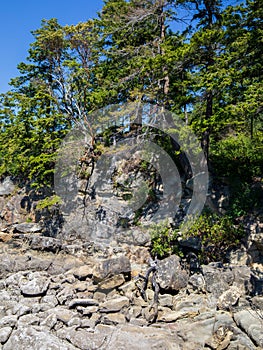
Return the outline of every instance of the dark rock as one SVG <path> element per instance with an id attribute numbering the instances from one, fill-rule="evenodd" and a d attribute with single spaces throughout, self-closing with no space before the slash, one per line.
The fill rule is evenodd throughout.
<path id="1" fill-rule="evenodd" d="M 50 237 L 41 236 L 37 236 L 33 235 L 35 236 L 30 237 L 29 242 L 30 248 L 36 250 L 43 250 L 53 252 L 58 252 L 61 248 L 61 241 L 57 239 Z"/>
<path id="2" fill-rule="evenodd" d="M 231 267 L 234 277 L 233 285 L 234 285 L 244 294 L 249 294 L 252 292 L 253 288 L 251 281 L 251 269 L 247 266 L 233 266 Z"/>
<path id="3" fill-rule="evenodd" d="M 189 276 L 186 271 L 181 268 L 180 259 L 177 255 L 173 255 L 163 260 L 158 261 L 156 277 L 156 280 L 162 289 L 179 291 L 178 290 L 186 287 L 188 282 Z"/>
<path id="4" fill-rule="evenodd" d="M 64 220 L 62 213 L 61 213 L 59 208 L 55 205 L 50 208 L 46 208 L 43 210 L 41 210 L 41 214 L 39 215 L 43 224 L 42 234 L 45 236 L 52 237 L 58 237 L 58 236 L 61 231 L 63 226 Z"/>
<path id="5" fill-rule="evenodd" d="M 234 276 L 233 272 L 229 269 L 228 268 L 220 267 L 222 265 L 214 264 L 211 264 L 207 265 L 203 265 L 202 268 L 203 273 L 206 284 L 206 290 L 211 293 L 216 297 L 218 297 L 232 285 L 234 280 Z"/>
<path id="6" fill-rule="evenodd" d="M 108 277 L 119 274 L 124 274 L 126 275 L 131 273 L 131 266 L 130 262 L 128 258 L 124 256 L 119 257 L 111 259 L 107 259 L 100 262 L 98 264 L 95 268 L 93 272 L 93 274 L 94 280 L 98 282 Z"/>
<path id="7" fill-rule="evenodd" d="M 262 264 L 263 260 L 263 232 L 259 233 L 255 233 L 250 235 L 248 239 L 248 247 L 247 251 L 250 257 L 252 262 L 257 262 Z"/>
<path id="8" fill-rule="evenodd" d="M 190 237 L 186 239 L 180 239 L 179 242 L 180 246 L 187 248 L 191 249 L 189 250 L 199 251 L 201 250 L 202 244 L 201 239 L 198 237 Z"/>
<path id="9" fill-rule="evenodd" d="M 251 276 L 251 280 L 250 280 L 252 287 L 251 295 L 263 295 L 263 271 L 253 270 Z"/>

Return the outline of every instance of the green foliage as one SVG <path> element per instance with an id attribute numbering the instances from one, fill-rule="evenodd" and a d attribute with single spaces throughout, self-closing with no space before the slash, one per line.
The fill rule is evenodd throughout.
<path id="1" fill-rule="evenodd" d="M 37 210 L 46 209 L 46 208 L 51 210 L 52 206 L 57 205 L 62 203 L 60 197 L 56 195 L 52 195 L 54 196 L 47 197 L 42 200 L 40 200 L 37 204 L 36 210 L 37 208 Z"/>
<path id="2" fill-rule="evenodd" d="M 231 193 L 230 194 L 230 200 L 228 212 L 234 218 L 236 218 L 250 214 L 254 211 L 260 210 L 263 206 L 263 191 L 261 186 L 255 186 L 257 185 L 252 183 L 242 182 L 237 180 L 232 182 L 230 186 Z"/>
<path id="3" fill-rule="evenodd" d="M 106 122 L 103 116 L 89 113 L 107 105 L 131 101 L 145 101 L 162 106 L 179 114 L 197 134 L 206 144 L 206 154 L 211 158 L 215 175 L 233 178 L 248 184 L 253 176 L 261 176 L 263 160 L 262 140 L 263 106 L 262 63 L 263 49 L 263 15 L 259 0 L 251 0 L 236 6 L 225 7 L 220 0 L 205 1 L 183 0 L 178 1 L 118 0 L 106 0 L 99 18 L 74 25 L 61 26 L 56 19 L 43 20 L 40 28 L 32 32 L 34 40 L 29 49 L 27 62 L 18 65 L 20 75 L 11 81 L 12 91 L 1 96 L 0 107 L 0 175 L 10 175 L 28 180 L 36 186 L 51 185 L 57 150 L 63 138 L 73 125 L 80 125 L 89 130 L 94 142 L 96 131 Z M 169 137 L 157 131 L 153 141 L 172 157 L 180 170 L 184 147 L 178 148 Z M 242 205 L 245 201 L 251 205 L 256 203 L 247 199 L 256 194 L 250 193 L 241 186 L 242 196 L 233 190 L 231 199 L 232 215 L 239 215 L 247 210 Z M 191 10 L 192 16 L 181 32 L 173 31 L 174 13 L 180 14 L 180 5 Z M 105 145 L 99 145 L 103 154 L 111 143 L 110 135 L 105 131 Z M 148 167 L 145 161 L 141 167 L 146 172 Z M 208 140 L 204 139 L 204 131 L 209 133 Z M 186 140 L 188 150 L 192 145 Z M 154 192 L 149 196 L 154 199 Z"/>
<path id="4" fill-rule="evenodd" d="M 214 171 L 217 176 L 227 176 L 233 178 L 239 178 L 240 180 L 247 181 L 251 180 L 252 176 L 260 176 L 263 171 L 263 135 L 258 134 L 252 139 L 241 132 L 240 134 L 223 139 L 212 145 L 211 152 L 211 157 L 214 168 Z"/>
<path id="5" fill-rule="evenodd" d="M 238 246 L 245 234 L 244 229 L 238 224 L 234 220 L 230 215 L 219 216 L 210 212 L 204 211 L 203 214 L 189 225 L 187 230 L 185 229 L 181 232 L 177 229 L 172 229 L 167 221 L 152 225 L 149 230 L 151 237 L 151 253 L 154 257 L 156 255 L 161 258 L 166 257 L 172 254 L 176 254 L 183 257 L 185 250 L 180 244 L 180 239 L 187 239 L 191 237 L 199 237 L 201 241 L 201 250 L 198 254 L 201 263 L 206 263 L 214 261 L 224 261 L 229 250 Z"/>
<path id="6" fill-rule="evenodd" d="M 177 238 L 178 238 L 177 233 L 177 231 L 173 230 L 167 221 L 164 221 L 157 224 L 153 224 L 150 228 L 149 233 L 150 231 L 151 241 L 151 253 L 154 257 L 156 255 L 161 258 L 164 258 L 174 253 L 180 255 L 181 255 L 181 252 L 179 248 Z"/>
<path id="7" fill-rule="evenodd" d="M 0 113 L 1 118 L 0 143 L 0 175 L 11 175 L 24 180 L 30 180 L 32 185 L 36 187 L 40 187 L 44 185 L 48 186 L 52 185 L 53 170 L 56 156 L 56 150 L 67 131 L 68 121 L 51 106 L 51 100 L 46 98 L 41 102 L 41 107 L 39 104 L 39 91 L 34 98 L 30 95 L 17 93 L 10 93 L 3 98 Z M 9 108 L 9 114 L 5 113 L 7 108 Z M 13 103 L 16 107 L 12 107 Z"/>
<path id="8" fill-rule="evenodd" d="M 210 212 L 204 212 L 200 217 L 193 221 L 192 225 L 188 229 L 186 233 L 186 231 L 182 232 L 182 238 L 197 237 L 201 239 L 202 246 L 202 250 L 199 254 L 200 261 L 203 263 L 214 261 L 224 261 L 227 253 L 230 249 L 238 246 L 245 233 L 244 229 L 240 225 L 236 224 L 231 216 L 227 215 L 219 216 Z"/>

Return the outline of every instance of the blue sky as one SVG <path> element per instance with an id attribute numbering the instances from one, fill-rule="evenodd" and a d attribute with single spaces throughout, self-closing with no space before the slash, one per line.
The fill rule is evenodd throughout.
<path id="1" fill-rule="evenodd" d="M 31 31 L 40 27 L 42 19 L 57 18 L 59 23 L 63 25 L 70 24 L 74 24 L 95 17 L 97 12 L 101 10 L 103 6 L 103 0 L 39 0 L 4 0 L 1 2 L 0 23 L 0 40 L 1 44 L 0 67 L 0 93 L 6 92 L 10 87 L 8 83 L 10 79 L 17 76 L 18 72 L 16 68 L 18 63 L 25 61 L 30 44 L 34 40 Z"/>
<path id="2" fill-rule="evenodd" d="M 0 64 L 0 94 L 8 91 L 10 87 L 8 84 L 11 78 L 17 77 L 19 73 L 16 68 L 19 63 L 25 61 L 28 54 L 29 45 L 34 41 L 31 31 L 38 29 L 41 25 L 41 19 L 57 18 L 60 25 L 75 24 L 96 16 L 97 12 L 101 10 L 104 4 L 103 0 L 26 0 L 3 0 L 1 4 L 0 21 L 0 43 L 1 47 Z M 223 0 L 224 4 L 230 3 L 237 4 L 241 0 Z M 182 29 L 182 25 L 177 25 L 178 29 Z"/>

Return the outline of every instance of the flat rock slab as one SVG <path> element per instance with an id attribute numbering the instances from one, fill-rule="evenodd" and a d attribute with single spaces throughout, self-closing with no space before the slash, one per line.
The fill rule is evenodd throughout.
<path id="1" fill-rule="evenodd" d="M 130 306 L 129 305 L 129 300 L 128 298 L 124 296 L 122 296 L 106 301 L 102 304 L 101 305 L 100 311 L 103 312 L 117 312 L 121 310 L 122 308 Z"/>
<path id="2" fill-rule="evenodd" d="M 102 281 L 98 284 L 98 288 L 101 290 L 106 290 L 113 289 L 122 285 L 125 281 L 124 276 L 121 274 L 117 275 L 116 275 Z"/>
<path id="3" fill-rule="evenodd" d="M 33 233 L 40 232 L 42 230 L 42 226 L 40 224 L 34 223 L 22 223 L 15 225 L 15 230 L 22 233 Z"/>
<path id="4" fill-rule="evenodd" d="M 74 311 L 66 309 L 67 308 L 60 308 L 58 307 L 52 311 L 51 315 L 56 315 L 57 320 L 63 322 L 64 324 L 68 324 L 72 318 L 73 318 L 78 315 Z"/>
<path id="5" fill-rule="evenodd" d="M 77 267 L 68 272 L 70 272 L 77 278 L 81 280 L 82 280 L 88 277 L 88 276 L 91 277 L 93 273 L 93 266 L 89 265 L 83 265 L 78 267 Z"/>
<path id="6" fill-rule="evenodd" d="M 0 342 L 1 344 L 5 343 L 8 339 L 12 331 L 12 328 L 10 327 L 4 327 L 0 329 Z"/>
<path id="7" fill-rule="evenodd" d="M 127 257 L 123 256 L 121 256 L 121 257 L 103 260 L 98 263 L 95 267 L 93 272 L 93 276 L 95 281 L 99 282 L 108 277 L 109 277 L 120 274 L 127 274 L 131 273 L 131 266 L 130 261 Z"/>
<path id="8" fill-rule="evenodd" d="M 63 328 L 61 329 L 57 332 L 58 336 L 62 339 L 68 340 L 70 343 L 74 345 L 74 349 L 78 349 L 84 350 L 95 349 L 106 350 L 105 344 L 107 343 L 107 335 L 103 334 L 104 333 L 99 334 L 95 334 L 84 329 L 78 329 L 78 330 L 72 327 L 67 329 L 67 330 Z"/>
<path id="9" fill-rule="evenodd" d="M 74 308 L 78 306 L 95 306 L 99 305 L 97 301 L 93 299 L 87 298 L 89 299 L 73 299 L 69 304 L 69 308 Z"/>
<path id="10" fill-rule="evenodd" d="M 22 277 L 19 282 L 19 286 L 22 294 L 26 296 L 37 296 L 44 295 L 46 292 L 49 286 L 50 281 L 49 278 L 42 274 L 38 272 L 33 272 L 35 273 L 29 273 L 29 275 L 25 277 Z"/>
<path id="11" fill-rule="evenodd" d="M 104 334 L 107 341 L 102 349 L 109 350 L 123 349 L 136 350 L 140 349 L 149 350 L 178 350 L 180 349 L 178 340 L 177 336 L 168 330 L 160 329 L 152 327 L 141 327 L 130 325 L 114 326 L 116 327 L 100 325 L 97 328 L 95 332 L 95 336 L 99 335 Z"/>
<path id="12" fill-rule="evenodd" d="M 263 348 L 263 337 L 262 320 L 259 316 L 257 312 L 251 309 L 247 309 L 238 312 L 234 314 L 234 319 L 237 324 L 241 329 L 245 330 L 246 334 L 260 347 Z"/>
<path id="13" fill-rule="evenodd" d="M 3 350 L 12 350 L 16 349 L 23 350 L 28 350 L 32 349 L 37 350 L 72 350 L 77 349 L 71 345 L 61 340 L 45 330 L 45 328 L 42 329 L 38 327 L 30 327 L 22 328 L 22 327 L 12 332 L 10 337 L 6 343 L 3 347 Z"/>

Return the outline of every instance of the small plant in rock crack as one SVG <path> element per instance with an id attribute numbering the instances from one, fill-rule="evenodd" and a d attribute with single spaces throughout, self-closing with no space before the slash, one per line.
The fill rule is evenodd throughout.
<path id="1" fill-rule="evenodd" d="M 52 195 L 54 196 L 47 197 L 42 200 L 40 200 L 37 204 L 36 209 L 40 210 L 43 209 L 48 208 L 48 209 L 52 208 L 52 206 L 61 204 L 62 203 L 61 198 L 57 195 Z"/>

